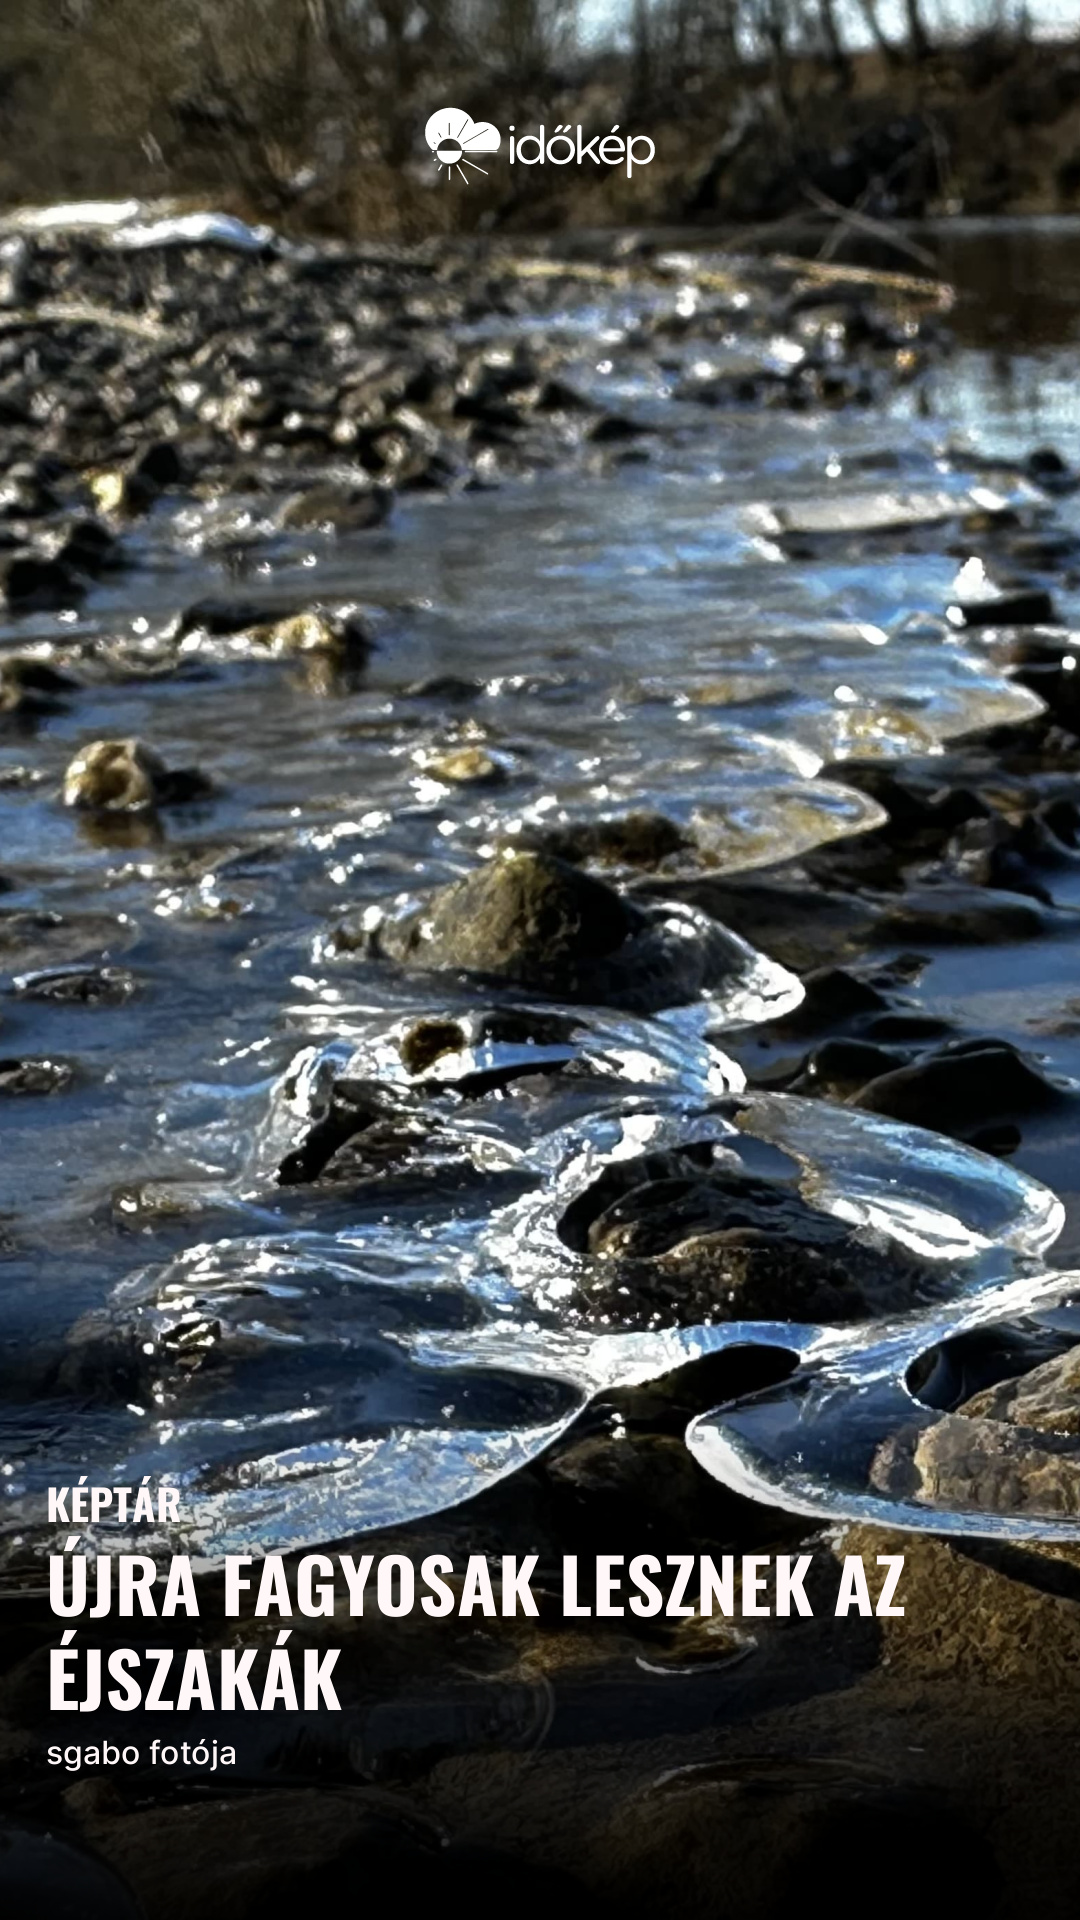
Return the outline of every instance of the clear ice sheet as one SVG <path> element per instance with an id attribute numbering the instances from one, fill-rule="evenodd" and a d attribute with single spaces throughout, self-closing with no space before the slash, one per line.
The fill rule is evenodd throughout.
<path id="1" fill-rule="evenodd" d="M 1080 1515 L 998 1510 L 969 1500 L 945 1503 L 875 1491 L 869 1475 L 879 1447 L 896 1436 L 933 1428 L 945 1415 L 920 1401 L 908 1384 L 916 1362 L 944 1341 L 975 1328 L 1014 1323 L 1035 1311 L 1052 1309 L 1080 1294 L 1080 1273 L 1042 1270 L 953 1303 L 947 1311 L 920 1315 L 903 1324 L 868 1326 L 846 1335 L 823 1331 L 803 1344 L 801 1365 L 783 1384 L 701 1415 L 687 1427 L 687 1444 L 699 1464 L 726 1486 L 750 1499 L 828 1521 L 864 1522 L 916 1532 L 1022 1541 L 1066 1542 L 1080 1540 Z"/>
<path id="2" fill-rule="evenodd" d="M 743 1344 L 778 1346 L 802 1357 L 797 1397 L 790 1386 L 695 1422 L 688 1443 L 710 1472 L 759 1498 L 812 1513 L 884 1511 L 858 1492 L 859 1448 L 912 1408 L 901 1378 L 914 1355 L 952 1330 L 1062 1291 L 1040 1259 L 1062 1224 L 1056 1196 L 1002 1163 L 923 1131 L 785 1095 L 731 1092 L 708 1101 L 708 1049 L 700 1050 L 696 1083 L 629 1097 L 617 1077 L 594 1112 L 522 1142 L 495 1120 L 479 1130 L 462 1105 L 456 1123 L 484 1157 L 501 1156 L 530 1188 L 493 1214 L 484 1192 L 448 1197 L 433 1186 L 429 1201 L 338 1230 L 255 1233 L 205 1242 L 120 1282 L 102 1315 L 89 1315 L 71 1336 L 72 1352 L 145 1354 L 147 1378 L 102 1419 L 77 1406 L 46 1421 L 34 1410 L 34 1442 L 7 1480 L 7 1551 L 26 1536 L 42 1487 L 79 1478 L 132 1485 L 147 1472 L 181 1487 L 184 1526 L 159 1547 L 182 1547 L 209 1563 L 230 1552 L 296 1549 L 433 1514 L 470 1498 L 540 1454 L 598 1392 L 649 1380 L 705 1353 Z M 685 1328 L 599 1330 L 566 1314 L 580 1257 L 561 1242 L 555 1226 L 566 1205 L 606 1166 L 628 1154 L 705 1137 L 738 1154 L 756 1171 L 796 1179 L 805 1199 L 840 1218 L 870 1220 L 887 1239 L 922 1250 L 940 1271 L 942 1302 L 890 1321 L 837 1330 L 784 1321 L 742 1321 Z M 808 1469 L 793 1456 L 803 1432 L 821 1435 L 822 1462 Z M 602 1021 L 568 1009 L 594 1047 L 611 1043 Z M 119 1545 L 118 1532 L 100 1529 L 83 1542 Z M 911 1524 L 942 1526 L 941 1516 L 917 1514 Z M 365 1042 L 376 1060 L 385 1032 Z"/>

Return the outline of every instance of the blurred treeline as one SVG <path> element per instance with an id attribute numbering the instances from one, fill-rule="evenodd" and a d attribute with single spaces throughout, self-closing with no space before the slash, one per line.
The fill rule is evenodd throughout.
<path id="1" fill-rule="evenodd" d="M 876 0 L 626 0 L 608 16 L 592 2 L 585 33 L 576 0 L 0 0 L 0 201 L 174 195 L 215 200 L 293 227 L 413 232 L 455 224 L 705 218 L 772 219 L 798 206 L 835 201 L 885 215 L 959 202 L 983 212 L 1014 204 L 1068 204 L 1080 187 L 1080 63 L 1030 41 L 1021 0 L 986 0 L 977 32 L 947 36 L 925 0 L 895 0 L 886 21 Z M 448 103 L 504 126 L 581 121 L 591 132 L 632 125 L 657 139 L 657 162 L 633 186 L 588 169 L 525 179 L 497 161 L 477 192 L 448 194 L 425 157 L 421 134 L 428 113 Z"/>

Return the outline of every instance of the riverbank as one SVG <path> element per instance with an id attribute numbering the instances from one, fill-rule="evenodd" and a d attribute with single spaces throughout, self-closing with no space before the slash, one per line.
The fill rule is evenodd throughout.
<path id="1" fill-rule="evenodd" d="M 132 196 L 217 204 L 293 234 L 416 240 L 436 233 L 494 231 L 520 233 L 640 225 L 753 228 L 842 209 L 871 220 L 1068 213 L 1080 210 L 1080 43 L 1035 41 L 997 29 L 960 43 L 938 42 L 917 59 L 901 50 L 857 51 L 837 61 L 796 53 L 681 75 L 634 71 L 622 55 L 599 53 L 544 81 L 508 88 L 507 79 L 452 64 L 435 82 L 413 72 L 406 92 L 366 98 L 377 69 L 344 78 L 325 51 L 310 72 L 273 75 L 274 49 L 237 42 L 231 80 L 219 70 L 180 86 L 167 47 L 69 37 L 61 49 L 47 34 L 21 60 L 13 42 L 11 82 L 0 98 L 0 206 Z M 628 177 L 623 163 L 541 168 L 509 165 L 506 129 L 582 123 L 589 138 L 621 124 L 653 139 L 656 157 Z M 430 110 L 444 103 L 448 86 L 462 109 L 503 129 L 502 147 L 466 187 L 436 171 L 420 136 Z"/>

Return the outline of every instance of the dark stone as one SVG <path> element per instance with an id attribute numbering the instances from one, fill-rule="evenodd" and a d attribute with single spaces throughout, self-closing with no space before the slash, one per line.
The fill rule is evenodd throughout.
<path id="1" fill-rule="evenodd" d="M 112 1006 L 124 1005 L 139 992 L 139 980 L 128 969 L 112 967 L 56 967 L 23 974 L 16 979 L 13 990 L 17 998 L 55 1003 Z"/>
<path id="2" fill-rule="evenodd" d="M 412 968 L 469 972 L 552 997 L 648 1012 L 683 1003 L 745 970 L 747 954 L 721 925 L 681 907 L 637 904 L 609 885 L 550 855 L 527 852 L 500 857 L 458 882 L 436 891 L 423 905 L 400 920 L 384 919 L 372 939 L 372 951 Z M 354 937 L 343 928 L 338 941 L 347 947 Z"/>
<path id="3" fill-rule="evenodd" d="M 891 1002 L 875 985 L 849 970 L 834 965 L 812 969 L 803 979 L 804 995 L 803 1002 L 779 1023 L 785 1031 L 808 1033 L 857 1019 L 861 1016 L 887 1011 Z"/>
<path id="4" fill-rule="evenodd" d="M 606 444 L 619 443 L 635 438 L 644 433 L 652 431 L 650 427 L 620 415 L 604 414 L 589 431 L 588 437 L 594 444 Z"/>
<path id="5" fill-rule="evenodd" d="M 578 822 L 525 833 L 516 839 L 515 845 L 525 849 L 543 852 L 575 865 L 627 866 L 646 870 L 659 867 L 667 858 L 694 847 L 693 837 L 667 816 L 652 811 L 637 811 L 615 818 Z"/>
<path id="6" fill-rule="evenodd" d="M 909 1255 L 810 1206 L 794 1186 L 750 1174 L 704 1142 L 612 1163 L 561 1215 L 559 1236 L 588 1262 L 578 1281 L 577 1310 L 590 1321 L 627 1326 L 693 1325 L 747 1319 L 843 1322 L 911 1303 L 928 1277 Z"/>
<path id="7" fill-rule="evenodd" d="M 72 677 L 49 666 L 48 662 L 16 656 L 0 661 L 0 715 L 11 723 L 30 722 L 62 710 L 64 695 L 77 690 L 78 684 Z"/>
<path id="8" fill-rule="evenodd" d="M 788 968 L 801 974 L 862 952 L 875 936 L 882 909 L 876 903 L 809 883 L 804 870 L 776 868 L 752 874 L 713 875 L 645 880 L 635 889 L 634 897 L 644 899 L 655 896 L 691 903 Z"/>
<path id="9" fill-rule="evenodd" d="M 1029 1386 L 1027 1396 L 992 1388 L 921 1431 L 906 1428 L 881 1445 L 871 1467 L 871 1485 L 891 1497 L 943 1508 L 1057 1517 L 1080 1515 L 1080 1448 L 1077 1443 L 1076 1353 L 1036 1370 L 1043 1378 L 1036 1393 Z M 1023 1417 L 1028 1405 L 1036 1418 L 1030 1423 Z"/>
<path id="10" fill-rule="evenodd" d="M 878 902 L 880 915 L 875 928 L 875 941 L 881 945 L 914 941 L 928 945 L 980 944 L 1036 938 L 1050 925 L 1047 909 L 1031 897 L 956 883 L 915 888 L 894 899 L 882 897 Z"/>
<path id="11" fill-rule="evenodd" d="M 1029 895 L 1045 904 L 1053 905 L 1053 876 L 1080 867 L 1079 838 L 1080 812 L 1073 798 L 1061 794 L 1036 805 L 969 822 L 949 841 L 944 858 L 949 869 L 964 881 Z"/>
<path id="12" fill-rule="evenodd" d="M 408 1071 L 414 1075 L 422 1074 L 442 1056 L 462 1051 L 468 1043 L 466 1034 L 459 1023 L 446 1019 L 429 1019 L 418 1022 L 403 1038 L 400 1045 L 401 1058 Z"/>
<path id="13" fill-rule="evenodd" d="M 1051 593 L 1042 587 L 1025 586 L 1011 589 L 1004 588 L 990 596 L 953 601 L 948 607 L 948 617 L 954 624 L 965 627 L 1053 625 L 1057 617 Z"/>
<path id="14" fill-rule="evenodd" d="M 295 602 L 280 603 L 222 599 L 210 597 L 192 604 L 181 614 L 176 639 L 181 640 L 192 632 L 202 631 L 214 637 L 224 637 L 291 617 L 296 611 Z"/>
<path id="15" fill-rule="evenodd" d="M 834 1038 L 815 1048 L 807 1057 L 800 1072 L 789 1084 L 791 1091 L 811 1095 L 815 1094 L 842 1097 L 874 1080 L 903 1068 L 908 1064 L 910 1056 L 867 1041 L 848 1038 Z"/>
<path id="16" fill-rule="evenodd" d="M 22 555 L 11 562 L 4 577 L 4 590 L 8 606 L 14 612 L 37 611 L 61 611 L 74 605 L 85 596 L 86 583 L 73 569 L 57 558 L 51 559 L 33 555 Z"/>
<path id="17" fill-rule="evenodd" d="M 1034 480 L 1048 492 L 1059 494 L 1072 491 L 1078 483 L 1077 476 L 1057 450 L 1051 447 L 1041 447 L 1033 450 L 1029 455 L 1026 463 L 1027 471 Z"/>
<path id="18" fill-rule="evenodd" d="M 406 1089 L 389 1089 L 376 1082 L 342 1076 L 334 1082 L 325 1113 L 313 1123 L 297 1148 L 284 1157 L 276 1177 L 281 1186 L 309 1184 L 321 1176 L 341 1148 L 380 1125 L 404 1121 L 411 1137 L 415 1138 L 427 1130 L 419 1109 Z"/>
<path id="19" fill-rule="evenodd" d="M 537 410 L 543 412 L 581 412 L 591 410 L 592 403 L 566 382 L 558 378 L 550 378 L 543 383 L 536 402 Z"/>
<path id="20" fill-rule="evenodd" d="M 187 468 L 180 449 L 173 441 L 161 440 L 151 444 L 132 462 L 124 479 L 120 505 L 125 513 L 137 515 L 148 511 L 165 491 L 183 486 L 187 479 Z"/>
<path id="21" fill-rule="evenodd" d="M 57 556 L 57 564 L 95 580 L 106 572 L 117 570 L 126 564 L 120 542 L 108 529 L 95 520 L 86 519 L 75 522 Z"/>
<path id="22" fill-rule="evenodd" d="M 0 1059 L 0 1096 L 42 1095 L 63 1091 L 70 1087 L 75 1077 L 75 1070 L 71 1062 L 49 1059 Z"/>
<path id="23" fill-rule="evenodd" d="M 905 1065 L 869 1081 L 850 1102 L 862 1109 L 933 1129 L 969 1141 L 997 1122 L 1015 1122 L 1065 1106 L 1072 1096 L 1047 1078 L 1040 1069 L 1006 1041 L 974 1039 L 943 1048 L 914 1064 Z"/>

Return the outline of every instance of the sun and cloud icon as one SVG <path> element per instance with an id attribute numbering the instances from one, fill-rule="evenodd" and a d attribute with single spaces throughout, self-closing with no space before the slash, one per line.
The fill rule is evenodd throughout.
<path id="1" fill-rule="evenodd" d="M 470 115 L 459 109 L 444 108 L 437 111 L 428 119 L 424 131 L 426 141 L 440 170 L 446 168 L 449 178 L 455 172 L 468 184 L 466 168 L 482 174 L 488 170 L 476 165 L 472 155 L 496 153 L 502 140 L 499 130 L 489 123 L 474 121 Z"/>

